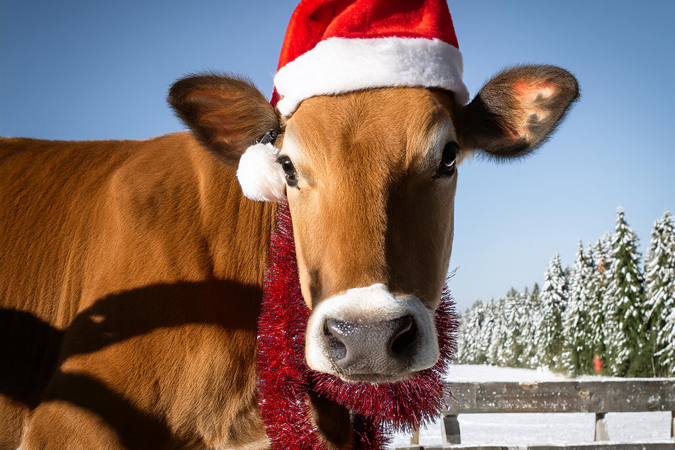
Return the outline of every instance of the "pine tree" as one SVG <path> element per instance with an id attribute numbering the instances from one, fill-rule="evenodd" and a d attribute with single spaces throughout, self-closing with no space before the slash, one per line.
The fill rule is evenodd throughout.
<path id="1" fill-rule="evenodd" d="M 607 269 L 611 266 L 612 256 L 612 245 L 613 237 L 610 232 L 606 231 L 600 241 L 602 250 L 603 261 Z"/>
<path id="2" fill-rule="evenodd" d="M 611 363 L 615 357 L 613 354 L 615 348 L 612 344 L 618 334 L 618 325 L 615 319 L 616 311 L 616 302 L 609 295 L 607 291 L 610 279 L 610 269 L 612 265 L 612 242 L 613 238 L 611 233 L 606 231 L 600 241 L 600 252 L 601 258 L 598 263 L 598 270 L 603 270 L 604 280 L 604 285 L 602 290 L 601 303 L 601 314 L 603 322 L 601 324 L 602 337 L 599 342 L 599 346 L 602 347 L 601 353 L 601 357 L 604 364 L 604 374 L 612 374 Z"/>
<path id="3" fill-rule="evenodd" d="M 545 276 L 544 286 L 540 296 L 542 317 L 537 340 L 538 354 L 542 363 L 551 368 L 559 368 L 562 361 L 561 357 L 563 341 L 562 312 L 564 311 L 568 296 L 568 289 L 558 253 L 556 253 L 548 264 Z"/>
<path id="4" fill-rule="evenodd" d="M 664 348 L 656 354 L 661 359 L 663 366 L 666 370 L 666 374 L 669 376 L 675 375 L 675 309 L 669 313 L 666 319 L 664 327 L 659 333 L 657 338 L 659 343 L 665 344 Z"/>
<path id="5" fill-rule="evenodd" d="M 571 281 L 573 274 L 573 268 L 572 268 L 568 266 L 563 269 L 563 270 L 565 281 L 565 285 L 569 288 L 571 285 Z"/>
<path id="6" fill-rule="evenodd" d="M 672 375 L 675 370 L 675 345 L 672 338 L 675 337 L 674 322 L 666 320 L 675 310 L 675 228 L 671 214 L 667 209 L 662 219 L 655 221 L 651 234 L 650 244 L 645 263 L 645 291 L 646 297 L 645 306 L 647 311 L 651 352 L 654 356 L 655 375 L 662 376 Z"/>
<path id="7" fill-rule="evenodd" d="M 457 349 L 455 359 L 458 363 L 469 364 L 481 364 L 485 362 L 485 348 L 482 347 L 481 330 L 484 318 L 484 307 L 482 302 L 478 300 L 473 305 L 471 309 L 463 316 L 458 335 Z"/>
<path id="8" fill-rule="evenodd" d="M 611 364 L 613 373 L 620 376 L 645 376 L 651 374 L 651 367 L 645 335 L 645 310 L 643 288 L 643 278 L 640 268 L 639 262 L 641 255 L 637 252 L 638 239 L 625 220 L 623 207 L 617 210 L 617 222 L 611 245 L 612 251 L 612 260 L 608 275 L 609 281 L 607 295 L 616 325 L 615 333 L 610 342 L 612 360 Z"/>
<path id="9" fill-rule="evenodd" d="M 563 352 L 563 364 L 568 373 L 575 375 L 590 373 L 594 354 L 590 316 L 593 299 L 590 289 L 594 271 L 593 261 L 589 251 L 584 249 L 581 240 L 579 243 L 575 264 L 572 270 L 570 280 L 569 300 L 567 308 L 563 314 L 564 341 Z"/>
<path id="10" fill-rule="evenodd" d="M 494 364 L 491 353 L 491 346 L 494 333 L 495 323 L 495 309 L 494 300 L 492 299 L 485 304 L 484 303 L 483 312 L 483 317 L 481 325 L 481 330 L 478 342 L 482 355 L 482 361 L 478 363 L 487 364 Z"/>
<path id="11" fill-rule="evenodd" d="M 496 302 L 491 300 L 492 308 L 492 313 L 491 332 L 490 343 L 488 349 L 488 362 L 493 365 L 500 366 L 505 366 L 505 344 L 508 331 L 508 324 L 506 323 L 505 306 L 506 302 L 504 298 L 500 298 Z"/>
<path id="12" fill-rule="evenodd" d="M 470 310 L 468 310 L 460 317 L 458 317 L 458 328 L 456 334 L 455 347 L 455 351 L 453 357 L 453 362 L 460 364 L 468 364 L 467 359 L 467 351 L 472 347 L 467 347 L 465 344 L 465 336 L 466 332 L 465 330 L 467 323 L 467 319 L 470 313 Z"/>
<path id="13" fill-rule="evenodd" d="M 611 374 L 608 364 L 610 360 L 610 354 L 606 344 L 609 338 L 614 335 L 615 323 L 613 319 L 612 313 L 608 312 L 608 307 L 610 303 L 607 299 L 606 293 L 607 285 L 607 279 L 606 275 L 609 267 L 609 259 L 606 254 L 602 241 L 598 240 L 591 250 L 592 259 L 595 264 L 593 274 L 589 283 L 589 293 L 590 307 L 588 313 L 590 340 L 591 345 L 593 349 L 594 357 L 597 355 L 603 363 L 603 374 L 607 375 Z"/>
<path id="14" fill-rule="evenodd" d="M 536 282 L 530 294 L 526 291 L 523 297 L 524 310 L 521 319 L 521 330 L 519 338 L 522 349 L 519 359 L 519 366 L 529 368 L 537 368 L 541 363 L 539 356 L 538 358 L 537 347 L 538 333 L 541 322 L 540 288 Z"/>
<path id="15" fill-rule="evenodd" d="M 523 313 L 522 296 L 512 287 L 507 294 L 504 305 L 504 314 L 506 327 L 502 328 L 506 333 L 504 340 L 504 345 L 502 365 L 509 367 L 515 367 L 519 366 L 519 359 L 522 352 L 521 340 L 520 336 L 521 332 L 521 322 Z"/>

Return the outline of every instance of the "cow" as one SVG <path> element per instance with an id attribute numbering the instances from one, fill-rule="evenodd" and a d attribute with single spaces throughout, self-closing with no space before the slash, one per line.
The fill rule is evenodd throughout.
<path id="1" fill-rule="evenodd" d="M 459 166 L 476 152 L 495 160 L 510 160 L 529 154 L 548 138 L 580 94 L 575 76 L 556 66 L 524 65 L 505 70 L 489 80 L 468 105 L 456 46 L 437 39 L 391 39 L 391 21 L 386 21 L 386 38 L 373 40 L 374 48 L 408 56 L 422 54 L 439 67 L 426 67 L 405 84 L 390 83 L 390 71 L 401 67 L 384 64 L 387 70 L 356 79 L 384 84 L 349 86 L 341 91 L 321 91 L 334 72 L 360 75 L 353 67 L 327 68 L 305 57 L 296 60 L 310 75 L 302 79 L 277 73 L 278 89 L 272 103 L 247 79 L 218 72 L 187 76 L 171 87 L 167 101 L 190 130 L 140 141 L 55 141 L 0 137 L 0 449 L 74 449 L 261 449 L 271 447 L 258 403 L 257 332 L 271 239 L 281 201 L 291 213 L 300 289 L 310 313 L 305 335 L 305 363 L 313 370 L 352 383 L 391 383 L 407 380 L 436 363 L 440 354 L 433 319 L 445 281 L 453 243 L 454 205 Z M 354 440 L 352 417 L 346 407 L 321 397 L 309 397 L 312 420 L 327 449 L 350 449 Z M 355 12 L 354 8 L 337 11 L 333 2 L 306 2 L 311 23 Z M 322 48 L 339 55 L 365 44 L 328 39 Z M 450 19 L 445 2 L 430 0 L 421 3 Z M 244 162 L 253 151 L 268 151 L 261 167 Z M 416 62 L 403 70 L 406 78 L 420 65 Z M 255 180 L 257 170 L 270 172 L 264 181 Z M 411 8 L 404 1 L 395 18 Z M 420 52 L 419 42 L 431 44 L 427 52 Z"/>
<path id="2" fill-rule="evenodd" d="M 434 311 L 441 293 L 452 247 L 454 199 L 459 165 L 476 150 L 497 159 L 519 158 L 543 142 L 578 95 L 578 83 L 568 71 L 550 66 L 521 66 L 501 73 L 488 82 L 468 106 L 459 106 L 450 93 L 422 88 L 385 88 L 307 99 L 286 122 L 254 86 L 238 77 L 210 74 L 186 78 L 173 85 L 168 101 L 193 130 L 140 141 L 50 141 L 4 137 L 0 142 L 0 253 L 0 449 L 25 449 L 266 448 L 268 444 L 257 406 L 255 358 L 257 319 L 260 307 L 270 235 L 275 223 L 276 204 L 250 201 L 243 196 L 235 175 L 235 165 L 243 150 L 270 130 L 276 130 L 287 177 L 288 202 L 293 220 L 302 293 L 310 309 L 327 311 L 350 296 L 369 294 L 374 300 L 391 295 L 414 295 L 425 310 Z M 427 346 L 406 366 L 380 355 L 364 375 L 331 362 L 331 352 L 307 354 L 314 367 L 349 380 L 380 381 L 404 377 L 434 362 L 433 346 Z M 338 429 L 349 428 L 349 416 L 336 404 L 320 404 L 315 411 L 338 418 Z M 308 332 L 308 340 L 326 337 L 320 332 Z M 332 431 L 337 449 L 347 445 Z"/>

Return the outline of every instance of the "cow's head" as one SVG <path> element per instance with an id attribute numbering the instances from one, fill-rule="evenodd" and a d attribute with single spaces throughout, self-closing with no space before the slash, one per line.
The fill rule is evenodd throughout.
<path id="1" fill-rule="evenodd" d="M 432 318 L 443 288 L 452 248 L 454 200 L 460 163 L 478 149 L 490 157 L 501 160 L 520 157 L 531 152 L 549 136 L 579 94 L 576 79 L 566 71 L 552 66 L 521 66 L 502 72 L 486 84 L 467 107 L 456 103 L 451 92 L 421 88 L 378 88 L 331 96 L 317 96 L 303 101 L 291 117 L 280 117 L 255 87 L 238 78 L 210 75 L 191 77 L 174 84 L 168 100 L 203 145 L 225 163 L 236 165 L 245 150 L 272 129 L 277 135 L 273 176 L 285 178 L 284 190 L 292 214 L 302 293 L 312 311 L 306 335 L 306 359 L 311 369 L 337 375 L 347 381 L 397 381 L 434 365 L 438 358 L 437 338 Z"/>

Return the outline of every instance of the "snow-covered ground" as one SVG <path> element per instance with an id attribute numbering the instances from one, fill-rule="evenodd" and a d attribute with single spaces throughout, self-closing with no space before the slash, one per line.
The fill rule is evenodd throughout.
<path id="1" fill-rule="evenodd" d="M 513 413 L 509 414 L 466 414 L 458 416 L 461 432 L 462 444 L 479 444 L 518 445 L 576 443 L 592 442 L 594 438 L 594 414 L 584 413 Z M 606 415 L 610 440 L 616 442 L 664 441 L 669 439 L 671 412 L 648 412 L 646 413 L 610 413 Z M 451 369 L 448 381 L 540 381 L 564 379 L 564 377 L 547 371 L 507 368 L 478 365 L 455 365 Z M 420 445 L 442 445 L 440 424 L 437 422 L 420 431 Z M 399 434 L 394 437 L 391 447 L 410 445 L 410 435 Z"/>

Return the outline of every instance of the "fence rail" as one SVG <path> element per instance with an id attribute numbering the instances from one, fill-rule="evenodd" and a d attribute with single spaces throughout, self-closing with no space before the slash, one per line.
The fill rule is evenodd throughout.
<path id="1" fill-rule="evenodd" d="M 591 443 L 562 445 L 514 445 L 508 446 L 486 445 L 482 446 L 472 445 L 432 446 L 426 446 L 412 445 L 405 447 L 398 447 L 397 450 L 674 450 L 675 444 L 671 442 L 630 443 L 603 443 L 595 442 Z"/>
<path id="2" fill-rule="evenodd" d="M 657 379 L 632 379 L 593 381 L 582 381 L 578 380 L 535 382 L 458 382 L 450 383 L 453 398 L 446 399 L 447 408 L 443 413 L 441 424 L 443 439 L 443 447 L 424 446 L 424 450 L 447 448 L 466 450 L 504 450 L 508 449 L 533 450 L 675 450 L 675 378 Z M 569 413 L 574 412 L 595 413 L 595 443 L 569 445 L 481 446 L 461 446 L 461 433 L 457 415 L 462 414 L 485 413 Z M 671 411 L 671 440 L 666 442 L 634 443 L 610 443 L 605 414 L 611 412 L 645 412 Z M 413 444 L 418 444 L 418 434 L 414 434 Z M 422 449 L 417 445 L 413 446 L 405 448 Z"/>

